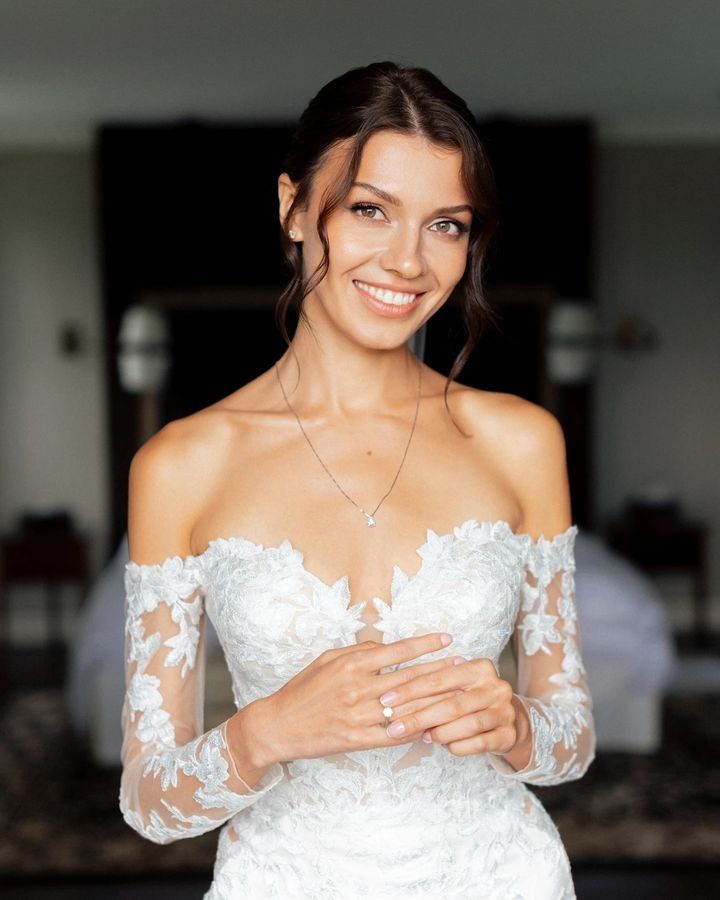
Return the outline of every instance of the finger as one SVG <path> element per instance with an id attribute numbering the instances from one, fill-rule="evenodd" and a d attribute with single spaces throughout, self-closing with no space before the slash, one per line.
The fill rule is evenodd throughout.
<path id="1" fill-rule="evenodd" d="M 382 707 L 393 706 L 393 715 L 397 718 L 399 714 L 413 712 L 441 699 L 442 695 L 430 698 L 422 697 L 415 701 L 405 704 L 400 708 L 396 702 L 392 700 L 394 687 L 401 682 L 406 682 L 414 677 L 413 672 L 420 670 L 424 672 L 430 672 L 454 666 L 454 659 L 463 660 L 463 657 L 451 657 L 424 663 L 416 664 L 385 675 L 381 675 L 373 681 L 368 689 L 367 703 L 365 709 L 364 724 L 371 725 L 377 721 L 378 709 L 378 703 L 381 704 L 380 715 L 382 715 Z M 388 724 L 394 719 L 391 715 L 384 724 Z M 451 696 L 453 692 L 447 692 L 446 696 Z"/>
<path id="2" fill-rule="evenodd" d="M 423 663 L 419 663 L 404 667 L 393 672 L 380 674 L 377 680 L 372 683 L 373 696 L 384 697 L 389 691 L 398 695 L 382 703 L 386 705 L 394 705 L 401 702 L 402 693 L 398 690 L 400 686 L 408 684 L 422 675 L 426 675 L 445 669 L 451 669 L 465 661 L 463 657 L 458 656 L 454 657 L 448 657 Z M 412 699 L 410 696 L 405 699 Z"/>
<path id="3" fill-rule="evenodd" d="M 399 738 L 392 738 L 387 735 L 385 724 L 381 723 L 381 727 L 373 731 L 372 747 L 385 746 L 390 747 L 400 744 L 420 741 L 422 737 L 423 731 L 412 732 Z"/>
<path id="4" fill-rule="evenodd" d="M 363 724 L 371 727 L 379 722 L 385 727 L 393 722 L 403 718 L 443 699 L 451 697 L 458 692 L 452 691 L 443 695 L 439 695 L 431 698 L 423 698 L 401 706 L 402 707 L 392 706 L 393 714 L 389 717 L 383 717 L 382 708 L 378 706 L 378 702 L 376 698 L 368 702 L 367 711 L 363 719 Z"/>
<path id="5" fill-rule="evenodd" d="M 409 715 L 425 708 L 435 703 L 453 696 L 457 693 L 461 693 L 463 691 L 450 691 L 443 694 L 435 695 L 432 697 L 421 698 L 398 706 L 396 705 L 392 707 L 393 711 L 393 715 L 389 718 L 385 724 L 389 725 L 392 721 L 396 721 L 404 718 Z"/>
<path id="6" fill-rule="evenodd" d="M 495 730 L 457 741 L 448 742 L 445 748 L 455 756 L 465 756 L 478 753 L 487 752 L 505 753 L 513 747 L 516 739 L 514 731 L 505 726 Z"/>
<path id="7" fill-rule="evenodd" d="M 341 657 L 351 657 L 356 654 L 360 650 L 367 650 L 376 647 L 384 646 L 380 642 L 369 640 L 336 647 L 328 648 L 318 655 L 306 668 L 309 670 L 332 662 Z"/>
<path id="8" fill-rule="evenodd" d="M 439 632 L 433 632 L 425 635 L 403 639 L 387 644 L 381 644 L 365 648 L 360 644 L 359 655 L 363 669 L 374 671 L 409 661 L 423 655 L 444 650 L 452 643 L 452 635 Z"/>
<path id="9" fill-rule="evenodd" d="M 506 727 L 507 723 L 503 721 L 497 711 L 492 708 L 480 708 L 468 712 L 453 720 L 427 729 L 430 733 L 432 742 L 444 744 L 469 738 Z"/>
<path id="10" fill-rule="evenodd" d="M 482 701 L 471 691 L 463 691 L 441 701 L 433 703 L 418 712 L 408 714 L 393 720 L 386 730 L 389 737 L 394 738 L 401 738 L 408 734 L 426 730 L 445 723 L 450 722 L 476 710 L 482 706 Z"/>
<path id="11" fill-rule="evenodd" d="M 416 699 L 435 695 L 455 689 L 463 689 L 474 688 L 487 690 L 489 703 L 495 699 L 494 685 L 499 681 L 491 660 L 477 659 L 444 666 L 421 674 L 412 674 L 419 667 L 413 666 L 387 675 L 389 687 L 379 698 L 383 705 L 399 706 Z M 451 661 L 462 660 L 462 657 L 453 657 Z M 398 680 L 393 684 L 393 677 Z"/>

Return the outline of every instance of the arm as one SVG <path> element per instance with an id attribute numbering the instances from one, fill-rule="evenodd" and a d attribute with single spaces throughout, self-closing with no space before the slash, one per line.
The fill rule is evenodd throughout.
<path id="1" fill-rule="evenodd" d="M 550 785 L 578 779 L 585 773 L 595 756 L 595 734 L 591 697 L 582 658 L 582 647 L 576 612 L 574 574 L 575 570 L 574 549 L 577 526 L 567 524 L 570 518 L 570 504 L 564 439 L 560 425 L 549 412 L 533 406 L 529 424 L 518 442 L 527 462 L 516 470 L 525 477 L 526 533 L 540 534 L 529 547 L 519 611 L 512 640 L 517 669 L 517 689 L 514 701 L 524 708 L 518 724 L 518 744 L 506 754 L 489 753 L 489 759 L 496 770 L 507 777 L 539 785 Z M 519 770 L 511 763 L 519 758 L 528 762 Z"/>
<path id="2" fill-rule="evenodd" d="M 284 773 L 279 763 L 266 767 L 254 764 L 254 750 L 236 741 L 245 730 L 236 726 L 243 710 L 219 725 L 203 733 L 205 620 L 201 570 L 197 558 L 190 554 L 181 512 L 187 505 L 181 468 L 171 449 L 167 432 L 161 432 L 137 453 L 131 466 L 129 526 L 130 558 L 125 570 L 125 655 L 126 689 L 122 711 L 122 769 L 119 800 L 124 820 L 143 837 L 160 844 L 198 835 L 217 827 L 254 802 L 281 780 Z"/>

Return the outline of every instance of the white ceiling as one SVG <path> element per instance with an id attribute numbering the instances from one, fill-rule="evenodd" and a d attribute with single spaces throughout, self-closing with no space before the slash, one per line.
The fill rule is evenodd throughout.
<path id="1" fill-rule="evenodd" d="M 0 144 L 76 144 L 88 141 L 95 123 L 108 120 L 148 120 L 182 116 L 276 120 L 295 118 L 315 91 L 325 82 L 349 67 L 383 59 L 429 67 L 466 99 L 477 114 L 586 115 L 595 118 L 602 140 L 720 140 L 720 0 L 444 0 L 304 0 L 265 0 L 255 3 L 219 0 L 0 0 Z"/>

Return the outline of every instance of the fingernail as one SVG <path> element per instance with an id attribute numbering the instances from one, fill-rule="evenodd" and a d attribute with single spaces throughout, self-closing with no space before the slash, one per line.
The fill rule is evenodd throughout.
<path id="1" fill-rule="evenodd" d="M 445 646 L 449 645 L 453 640 L 453 636 L 448 633 L 442 633 L 441 638 L 441 643 Z"/>
<path id="2" fill-rule="evenodd" d="M 394 722 L 386 728 L 388 736 L 393 737 L 398 737 L 402 735 L 405 730 L 405 725 L 401 722 Z"/>
<path id="3" fill-rule="evenodd" d="M 432 742 L 432 737 L 429 731 L 425 731 L 422 736 L 422 740 L 423 742 L 428 743 Z"/>
<path id="4" fill-rule="evenodd" d="M 391 705 L 396 702 L 399 698 L 399 694 L 394 691 L 389 691 L 380 696 L 380 702 L 385 706 Z"/>
<path id="5" fill-rule="evenodd" d="M 461 656 L 456 656 L 453 661 L 454 665 L 458 665 L 468 660 L 465 658 Z"/>

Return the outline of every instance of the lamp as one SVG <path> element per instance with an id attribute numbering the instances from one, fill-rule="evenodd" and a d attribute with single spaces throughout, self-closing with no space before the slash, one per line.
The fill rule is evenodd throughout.
<path id="1" fill-rule="evenodd" d="M 556 384 L 568 385 L 586 382 L 594 375 L 597 366 L 598 348 L 598 328 L 594 311 L 587 303 L 570 300 L 558 300 L 551 304 L 547 321 L 546 344 L 545 350 L 547 371 L 549 379 Z"/>
<path id="2" fill-rule="evenodd" d="M 629 315 L 620 320 L 613 331 L 604 331 L 600 328 L 594 307 L 585 301 L 562 298 L 554 301 L 550 306 L 547 320 L 545 345 L 546 367 L 549 380 L 559 385 L 575 385 L 589 381 L 596 373 L 601 350 L 609 348 L 624 352 L 632 352 L 651 349 L 658 344 L 658 336 L 652 324 L 639 316 Z"/>
<path id="3" fill-rule="evenodd" d="M 130 393 L 140 394 L 158 391 L 163 387 L 166 381 L 171 359 L 169 351 L 170 339 L 168 326 L 164 315 L 152 306 L 134 305 L 126 309 L 122 318 L 119 333 L 118 367 L 119 379 L 123 389 Z"/>

